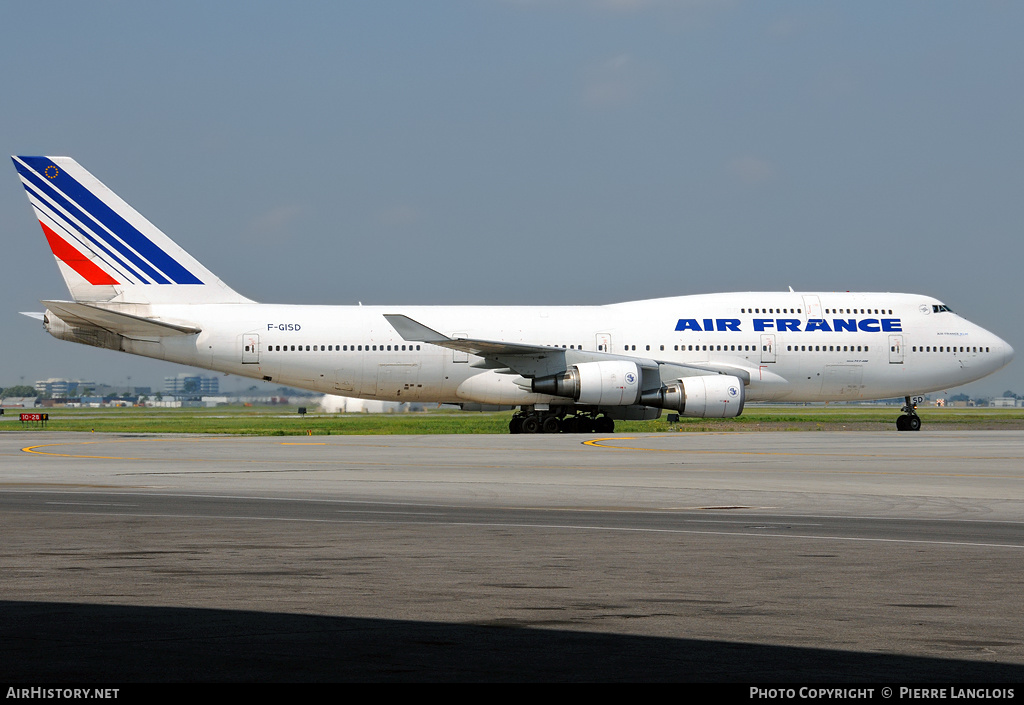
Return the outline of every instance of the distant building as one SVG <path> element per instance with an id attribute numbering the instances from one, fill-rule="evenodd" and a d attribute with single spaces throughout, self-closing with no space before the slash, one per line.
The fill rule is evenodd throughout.
<path id="1" fill-rule="evenodd" d="M 997 397 L 989 400 L 989 407 L 999 407 L 1003 408 L 1016 407 L 1018 404 L 1018 400 L 1013 397 Z"/>
<path id="2" fill-rule="evenodd" d="M 51 398 L 63 398 L 79 396 L 85 389 L 96 389 L 98 385 L 95 381 L 71 380 L 59 378 L 51 378 L 46 380 L 40 380 L 35 382 L 34 387 L 41 396 L 47 396 Z"/>
<path id="3" fill-rule="evenodd" d="M 219 394 L 219 377 L 195 375 L 190 373 L 184 373 L 171 377 L 165 377 L 163 393 L 165 396 L 184 397 L 199 397 Z"/>

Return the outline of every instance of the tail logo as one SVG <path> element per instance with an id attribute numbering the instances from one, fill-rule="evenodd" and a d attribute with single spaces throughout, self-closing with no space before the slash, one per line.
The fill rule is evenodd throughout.
<path id="1" fill-rule="evenodd" d="M 110 198 L 88 181 L 84 183 L 46 157 L 16 157 L 14 162 L 44 230 L 48 227 L 47 238 L 57 256 L 91 283 L 101 280 L 118 281 L 127 284 L 204 284 L 201 280 L 178 261 L 175 256 L 148 237 L 131 220 L 135 217 L 117 200 Z M 54 249 L 55 238 L 64 242 Z M 90 262 L 90 266 L 70 263 Z"/>

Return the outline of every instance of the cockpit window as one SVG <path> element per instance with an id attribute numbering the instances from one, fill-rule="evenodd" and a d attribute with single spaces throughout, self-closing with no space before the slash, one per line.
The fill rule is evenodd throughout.
<path id="1" fill-rule="evenodd" d="M 932 304 L 933 313 L 948 312 L 952 313 L 952 311 L 947 305 L 941 304 L 938 305 Z"/>

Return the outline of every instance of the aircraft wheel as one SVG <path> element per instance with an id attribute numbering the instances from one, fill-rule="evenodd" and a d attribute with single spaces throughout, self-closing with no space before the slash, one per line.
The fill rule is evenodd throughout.
<path id="1" fill-rule="evenodd" d="M 517 434 L 522 433 L 522 417 L 517 416 L 513 416 L 509 423 L 509 432 L 512 434 Z"/>
<path id="2" fill-rule="evenodd" d="M 542 432 L 548 434 L 559 433 L 561 429 L 561 424 L 559 420 L 556 416 L 544 416 L 542 423 Z"/>
<path id="3" fill-rule="evenodd" d="M 540 422 L 536 415 L 531 415 L 523 418 L 521 422 L 521 429 L 522 433 L 534 434 L 540 432 Z"/>
<path id="4" fill-rule="evenodd" d="M 567 417 L 562 420 L 562 431 L 566 433 L 576 433 L 580 432 L 580 426 L 578 417 L 572 416 L 574 417 Z"/>
<path id="5" fill-rule="evenodd" d="M 595 430 L 599 433 L 614 433 L 614 420 L 604 414 L 603 416 L 597 418 L 595 422 Z"/>
<path id="6" fill-rule="evenodd" d="M 907 431 L 907 420 L 909 417 L 905 415 L 902 415 L 897 418 L 896 422 L 897 430 L 900 431 Z"/>
<path id="7" fill-rule="evenodd" d="M 915 415 L 907 416 L 906 429 L 910 431 L 919 431 L 921 426 L 921 420 L 919 416 Z"/>

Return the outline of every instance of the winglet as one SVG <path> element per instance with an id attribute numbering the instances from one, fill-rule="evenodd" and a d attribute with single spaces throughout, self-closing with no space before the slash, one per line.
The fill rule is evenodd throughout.
<path id="1" fill-rule="evenodd" d="M 385 318 L 404 340 L 418 342 L 435 343 L 450 342 L 452 339 L 404 315 L 398 314 L 384 314 Z"/>

